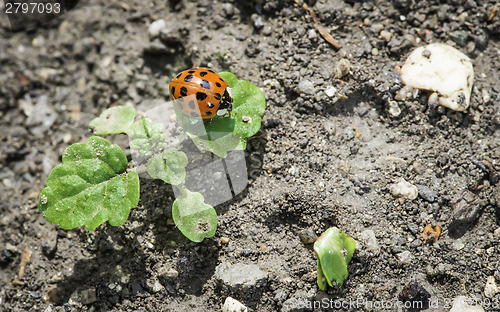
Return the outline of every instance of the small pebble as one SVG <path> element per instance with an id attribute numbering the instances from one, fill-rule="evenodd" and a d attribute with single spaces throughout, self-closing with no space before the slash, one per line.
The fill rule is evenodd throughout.
<path id="1" fill-rule="evenodd" d="M 483 91 L 481 91 L 483 103 L 486 104 L 490 101 L 491 98 L 487 90 L 483 89 L 481 90 Z"/>
<path id="2" fill-rule="evenodd" d="M 397 102 L 390 100 L 388 100 L 388 111 L 391 116 L 396 117 L 400 116 L 401 112 L 401 110 Z"/>
<path id="3" fill-rule="evenodd" d="M 488 298 L 492 298 L 500 291 L 497 285 L 496 284 L 495 277 L 493 276 L 488 276 L 484 291 L 485 296 Z"/>
<path id="4" fill-rule="evenodd" d="M 376 256 L 380 253 L 380 247 L 374 232 L 373 230 L 368 229 L 364 231 L 360 234 L 360 238 L 364 243 L 366 247 L 369 252 Z"/>
<path id="5" fill-rule="evenodd" d="M 417 187 L 403 179 L 404 178 L 400 178 L 399 182 L 395 184 L 390 185 L 389 188 L 390 191 L 393 196 L 406 198 L 410 200 L 412 200 L 416 199 L 418 195 L 418 191 Z"/>
<path id="6" fill-rule="evenodd" d="M 313 83 L 309 80 L 303 80 L 299 83 L 298 87 L 300 91 L 306 94 L 315 94 L 316 91 Z"/>
<path id="7" fill-rule="evenodd" d="M 150 24 L 148 31 L 151 39 L 158 37 L 165 28 L 166 30 L 166 23 L 164 19 L 158 19 Z"/>
<path id="8" fill-rule="evenodd" d="M 314 29 L 310 29 L 309 31 L 308 29 L 308 37 L 309 39 L 313 39 L 317 38 L 317 34 L 315 30 Z"/>
<path id="9" fill-rule="evenodd" d="M 500 239 L 500 227 L 496 229 L 493 234 L 495 239 L 498 240 Z"/>
<path id="10" fill-rule="evenodd" d="M 431 294 L 422 286 L 416 281 L 411 281 L 405 286 L 398 296 L 399 300 L 404 303 L 410 303 L 415 306 L 418 304 L 422 309 L 427 309 L 429 306 L 429 299 L 431 298 Z"/>
<path id="11" fill-rule="evenodd" d="M 457 239 L 453 241 L 452 245 L 452 249 L 457 250 L 457 251 L 462 249 L 466 246 L 465 245 L 461 239 Z"/>
<path id="12" fill-rule="evenodd" d="M 222 244 L 228 244 L 230 240 L 229 238 L 225 237 L 221 237 L 220 240 Z"/>
<path id="13" fill-rule="evenodd" d="M 346 59 L 341 59 L 340 61 L 336 63 L 332 70 L 333 77 L 336 79 L 339 79 L 349 74 L 350 70 L 350 62 Z"/>
<path id="14" fill-rule="evenodd" d="M 413 258 L 412 254 L 408 251 L 404 251 L 400 253 L 399 253 L 396 255 L 400 262 L 404 264 L 410 264 L 413 259 Z"/>
<path id="15" fill-rule="evenodd" d="M 318 236 L 317 236 L 312 228 L 308 228 L 301 231 L 300 231 L 298 235 L 303 244 L 309 244 L 313 243 L 317 240 Z"/>
<path id="16" fill-rule="evenodd" d="M 393 37 L 393 33 L 390 32 L 385 30 L 382 30 L 380 33 L 380 38 L 387 42 L 391 41 L 392 37 Z"/>
<path id="17" fill-rule="evenodd" d="M 328 97 L 332 97 L 337 93 L 337 89 L 335 87 L 331 86 L 329 86 L 324 92 Z"/>
<path id="18" fill-rule="evenodd" d="M 247 307 L 240 302 L 236 300 L 231 297 L 227 297 L 224 303 L 222 310 L 224 312 L 246 312 L 248 311 Z"/>

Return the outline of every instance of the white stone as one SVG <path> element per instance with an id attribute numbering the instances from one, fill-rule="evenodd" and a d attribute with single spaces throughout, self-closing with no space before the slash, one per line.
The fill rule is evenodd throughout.
<path id="1" fill-rule="evenodd" d="M 484 293 L 487 298 L 493 298 L 499 291 L 499 289 L 497 285 L 496 286 L 495 277 L 493 276 L 489 276 L 487 279 L 486 285 L 485 286 Z"/>
<path id="2" fill-rule="evenodd" d="M 246 306 L 231 297 L 227 297 L 223 306 L 222 312 L 247 312 L 248 310 Z"/>
<path id="3" fill-rule="evenodd" d="M 472 64 L 470 60 L 466 55 L 454 48 L 445 44 L 437 43 L 415 49 L 409 56 L 401 69 L 401 77 L 404 84 L 419 89 L 434 91 L 438 93 L 438 103 L 441 105 L 457 111 L 464 111 L 468 108 L 470 101 L 470 96 L 474 79 L 474 73 Z"/>
<path id="4" fill-rule="evenodd" d="M 397 197 L 403 197 L 412 200 L 416 199 L 418 195 L 418 188 L 412 184 L 406 181 L 402 178 L 400 178 L 399 182 L 395 184 L 390 185 L 389 188 L 391 194 Z"/>
<path id="5" fill-rule="evenodd" d="M 480 305 L 476 304 L 479 300 L 473 300 L 465 296 L 457 296 L 453 301 L 453 305 L 450 311 L 451 312 L 484 312 L 484 310 Z"/>
<path id="6" fill-rule="evenodd" d="M 404 264 L 410 264 L 413 258 L 412 254 L 408 251 L 404 251 L 400 253 L 399 253 L 396 255 L 399 260 L 400 261 Z"/>
<path id="7" fill-rule="evenodd" d="M 500 239 L 500 227 L 496 229 L 493 234 L 495 239 Z"/>
<path id="8" fill-rule="evenodd" d="M 161 32 L 166 28 L 166 24 L 165 20 L 161 19 L 158 19 L 150 24 L 148 31 L 149 31 L 150 38 L 154 38 L 160 35 Z"/>
<path id="9" fill-rule="evenodd" d="M 335 87 L 331 86 L 330 86 L 324 90 L 325 94 L 329 97 L 333 97 L 337 92 L 337 89 Z"/>

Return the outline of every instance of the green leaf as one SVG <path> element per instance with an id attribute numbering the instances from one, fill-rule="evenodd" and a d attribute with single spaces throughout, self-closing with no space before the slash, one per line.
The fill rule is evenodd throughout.
<path id="1" fill-rule="evenodd" d="M 165 143 L 166 137 L 161 124 L 153 123 L 149 118 L 143 118 L 130 126 L 127 132 L 131 140 L 130 143 L 130 147 L 135 150 L 142 156 L 147 156 L 149 157 L 155 154 L 161 153 L 165 148 Z"/>
<path id="2" fill-rule="evenodd" d="M 318 257 L 318 285 L 322 290 L 326 290 L 326 285 L 325 280 L 329 285 L 333 287 L 332 281 L 334 281 L 339 285 L 343 284 L 348 275 L 347 265 L 348 265 L 356 248 L 356 244 L 354 240 L 346 234 L 342 232 L 336 227 L 332 227 L 323 233 L 314 244 L 314 249 Z"/>
<path id="3" fill-rule="evenodd" d="M 188 159 L 185 153 L 178 151 L 174 148 L 170 148 L 158 156 L 155 156 L 148 161 L 147 166 L 147 171 L 151 177 L 161 179 L 165 182 L 174 185 L 178 185 L 184 182 L 186 175 L 185 167 L 186 167 L 188 163 Z"/>
<path id="4" fill-rule="evenodd" d="M 184 188 L 183 194 L 174 201 L 172 209 L 172 215 L 174 222 L 180 231 L 189 239 L 194 242 L 200 242 L 205 238 L 212 237 L 215 233 L 217 225 L 217 215 L 215 209 L 211 206 L 204 203 L 204 197 L 199 193 L 190 191 Z"/>
<path id="5" fill-rule="evenodd" d="M 84 225 L 88 230 L 92 230 L 107 220 L 113 226 L 122 225 L 127 219 L 131 208 L 138 205 L 140 189 L 138 176 L 136 172 L 126 172 L 128 163 L 124 152 L 116 145 L 102 138 L 94 136 L 85 143 L 79 143 L 69 146 L 63 154 L 62 163 L 53 169 L 47 180 L 47 187 L 42 190 L 39 199 L 39 209 L 46 220 L 54 224 L 58 224 L 64 229 L 71 229 Z"/>
<path id="6" fill-rule="evenodd" d="M 129 106 L 116 106 L 103 111 L 99 117 L 95 118 L 89 123 L 89 127 L 92 133 L 100 135 L 126 133 L 128 128 L 133 122 L 135 118 L 136 112 L 134 108 Z"/>
<path id="7" fill-rule="evenodd" d="M 174 104 L 178 120 L 182 120 L 182 126 L 201 151 L 209 151 L 220 157 L 225 158 L 228 152 L 234 150 L 244 150 L 246 147 L 246 140 L 257 133 L 261 127 L 261 117 L 263 114 L 266 106 L 264 94 L 259 88 L 247 81 L 237 79 L 234 74 L 227 72 L 223 72 L 219 74 L 227 81 L 233 96 L 233 109 L 230 117 L 216 116 L 210 120 L 202 120 L 183 117 Z"/>

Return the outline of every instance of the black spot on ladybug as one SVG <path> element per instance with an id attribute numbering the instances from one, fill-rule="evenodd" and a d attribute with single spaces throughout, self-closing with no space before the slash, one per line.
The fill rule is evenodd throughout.
<path id="1" fill-rule="evenodd" d="M 187 91 L 188 91 L 186 87 L 181 87 L 180 92 L 181 96 L 187 96 Z"/>
<path id="2" fill-rule="evenodd" d="M 185 82 L 190 82 L 193 78 L 195 76 L 191 75 L 187 75 L 184 79 Z"/>
<path id="3" fill-rule="evenodd" d="M 192 117 L 199 117 L 199 114 L 195 112 L 191 112 L 190 115 Z"/>
<path id="4" fill-rule="evenodd" d="M 208 108 L 213 108 L 214 106 L 214 104 L 209 102 L 207 105 Z"/>
<path id="5" fill-rule="evenodd" d="M 215 93 L 214 96 L 218 101 L 221 99 L 221 94 L 219 93 Z"/>
<path id="6" fill-rule="evenodd" d="M 212 115 L 212 112 L 208 111 L 205 113 L 207 116 Z"/>
<path id="7" fill-rule="evenodd" d="M 207 98 L 207 94 L 203 92 L 197 92 L 196 94 L 196 98 L 198 101 L 202 101 L 206 99 Z"/>
<path id="8" fill-rule="evenodd" d="M 209 73 L 205 71 L 202 72 L 200 72 L 200 76 L 203 77 Z"/>
<path id="9" fill-rule="evenodd" d="M 175 94 L 175 87 L 172 87 L 171 90 L 171 95 L 174 96 Z"/>
<path id="10" fill-rule="evenodd" d="M 174 78 L 179 79 L 181 77 L 182 73 L 180 73 Z"/>
<path id="11" fill-rule="evenodd" d="M 177 99 L 178 102 L 183 103 L 184 102 L 184 98 L 181 97 Z"/>
<path id="12" fill-rule="evenodd" d="M 220 81 L 224 82 L 224 79 L 220 77 L 219 78 Z"/>
<path id="13" fill-rule="evenodd" d="M 220 88 L 222 85 L 218 82 L 215 83 L 218 88 Z"/>
<path id="14" fill-rule="evenodd" d="M 183 105 L 179 102 L 177 102 L 177 104 L 180 110 L 183 110 L 184 109 Z"/>
<path id="15" fill-rule="evenodd" d="M 189 74 L 191 74 L 195 73 L 195 70 L 192 70 L 188 71 Z"/>
<path id="16" fill-rule="evenodd" d="M 195 101 L 194 100 L 190 100 L 188 104 L 188 105 L 193 111 L 195 108 Z"/>
<path id="17" fill-rule="evenodd" d="M 209 72 L 214 73 L 216 72 L 210 69 L 208 69 Z"/>
<path id="18" fill-rule="evenodd" d="M 208 89 L 210 89 L 210 84 L 207 80 L 203 80 L 200 84 L 203 88 Z"/>

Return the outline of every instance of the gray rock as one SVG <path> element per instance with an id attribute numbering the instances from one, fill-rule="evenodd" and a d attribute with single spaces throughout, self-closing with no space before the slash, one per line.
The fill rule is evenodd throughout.
<path id="1" fill-rule="evenodd" d="M 369 252 L 376 256 L 380 253 L 380 247 L 378 243 L 377 239 L 373 230 L 372 230 L 366 229 L 368 230 L 365 230 L 361 233 L 360 238 L 364 243 L 366 247 Z"/>
<path id="2" fill-rule="evenodd" d="M 300 91 L 306 94 L 314 94 L 316 91 L 313 82 L 312 82 L 309 80 L 303 80 L 299 83 L 298 87 Z"/>
<path id="3" fill-rule="evenodd" d="M 89 287 L 91 288 L 83 289 L 78 289 L 73 292 L 68 302 L 71 305 L 85 305 L 93 303 L 97 301 L 96 291 L 96 287 Z"/>
<path id="4" fill-rule="evenodd" d="M 463 193 L 454 198 L 454 199 L 451 203 L 451 207 L 453 208 L 452 217 L 452 222 L 456 224 L 466 224 L 474 222 L 477 218 L 482 209 L 482 207 L 476 195 L 469 191 L 464 191 Z"/>
<path id="5" fill-rule="evenodd" d="M 256 286 L 258 284 L 263 283 L 266 279 L 269 273 L 262 271 L 258 265 L 254 264 L 244 264 L 238 263 L 236 264 L 222 263 L 216 267 L 215 274 L 217 279 L 221 280 L 225 285 L 231 289 L 236 290 L 240 288 L 244 289 L 250 287 Z"/>
<path id="6" fill-rule="evenodd" d="M 435 201 L 437 196 L 436 192 L 435 192 L 428 187 L 424 185 L 416 185 L 418 190 L 418 194 L 425 200 L 429 202 L 433 202 Z"/>

